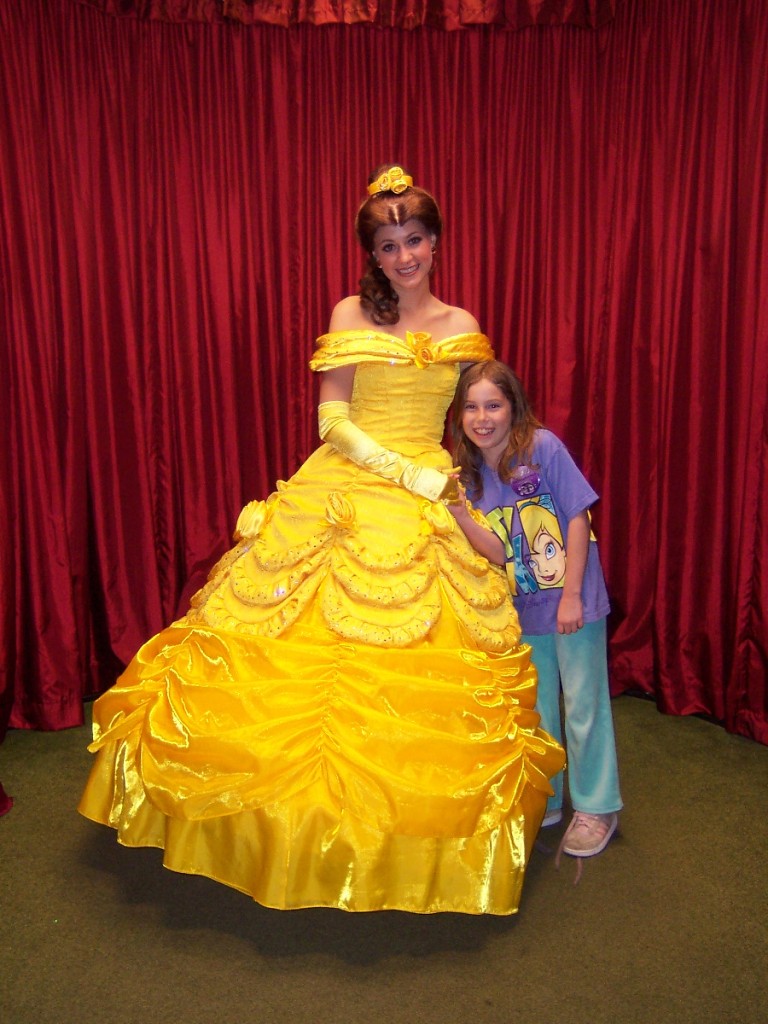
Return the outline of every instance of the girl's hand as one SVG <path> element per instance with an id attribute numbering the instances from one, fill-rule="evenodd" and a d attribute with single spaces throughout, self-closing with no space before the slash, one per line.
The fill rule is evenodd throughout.
<path id="1" fill-rule="evenodd" d="M 557 630 L 559 634 L 573 634 L 583 627 L 583 603 L 580 595 L 572 595 L 563 593 L 558 607 L 557 620 Z"/>
<path id="2" fill-rule="evenodd" d="M 469 508 L 467 505 L 467 493 L 461 483 L 459 485 L 459 497 L 454 501 L 444 503 L 446 507 L 462 528 L 466 534 L 467 530 L 466 527 L 475 521 L 469 513 Z"/>

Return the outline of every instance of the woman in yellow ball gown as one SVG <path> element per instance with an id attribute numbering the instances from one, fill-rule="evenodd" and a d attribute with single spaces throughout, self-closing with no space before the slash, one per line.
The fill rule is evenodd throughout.
<path id="1" fill-rule="evenodd" d="M 474 548 L 445 505 L 458 493 L 450 456 L 441 446 L 445 414 L 453 397 L 461 364 L 491 358 L 493 352 L 472 315 L 433 296 L 429 281 L 443 222 L 434 199 L 397 166 L 375 171 L 355 224 L 369 263 L 358 293 L 339 302 L 309 364 L 321 377 L 319 413 L 321 444 L 294 476 L 265 500 L 246 505 L 237 523 L 234 548 L 220 561 L 186 615 L 143 645 L 118 682 L 94 703 L 94 763 L 79 809 L 85 816 L 115 828 L 121 844 L 164 848 L 164 865 L 176 871 L 205 875 L 249 894 L 267 907 L 507 914 L 516 912 L 527 861 L 551 791 L 548 780 L 563 767 L 563 750 L 538 728 L 535 677 L 503 576 L 482 557 L 487 531 L 478 518 L 467 526 Z"/>

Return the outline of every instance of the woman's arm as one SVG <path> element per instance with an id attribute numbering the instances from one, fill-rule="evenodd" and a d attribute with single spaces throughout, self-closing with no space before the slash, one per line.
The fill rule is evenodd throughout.
<path id="1" fill-rule="evenodd" d="M 351 402 L 352 392 L 356 367 L 352 364 L 324 371 L 321 376 L 319 392 L 319 403 L 335 401 Z M 329 323 L 328 333 L 347 330 L 367 329 L 372 325 L 366 318 L 358 296 L 347 296 L 339 301 L 332 311 Z"/>
<path id="2" fill-rule="evenodd" d="M 383 478 L 399 484 L 410 492 L 434 501 L 453 494 L 456 488 L 454 477 L 428 466 L 420 466 L 404 456 L 385 448 L 354 424 L 349 417 L 355 369 L 354 365 L 325 371 L 321 380 L 318 410 L 318 423 L 320 438 L 352 462 Z"/>
<path id="3" fill-rule="evenodd" d="M 319 403 L 338 401 L 350 403 L 352 395 L 356 366 L 353 364 L 324 371 L 321 376 L 319 391 Z"/>

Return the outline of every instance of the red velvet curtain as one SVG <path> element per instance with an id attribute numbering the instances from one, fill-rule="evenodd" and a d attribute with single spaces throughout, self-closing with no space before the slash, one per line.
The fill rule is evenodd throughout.
<path id="1" fill-rule="evenodd" d="M 616 6 L 624 0 L 78 0 L 80 2 L 117 16 L 170 21 L 236 22 L 244 24 L 273 24 L 288 28 L 296 25 L 367 24 L 388 28 L 411 29 L 427 26 L 451 31 L 475 25 L 487 25 L 515 30 L 533 25 L 552 25 L 567 24 L 585 27 L 597 27 L 611 19 Z"/>
<path id="2" fill-rule="evenodd" d="M 768 141 L 768 6 L 761 0 L 702 5 L 694 0 L 626 0 L 597 28 L 562 23 L 513 32 L 491 27 L 402 31 L 362 25 L 272 25 L 116 16 L 77 0 L 21 0 L 0 6 L 0 533 L 1 712 L 15 727 L 60 728 L 82 721 L 82 696 L 103 690 L 144 639 L 174 617 L 212 558 L 227 545 L 240 506 L 292 472 L 316 444 L 314 381 L 306 363 L 336 299 L 354 289 L 362 265 L 351 226 L 369 168 L 385 158 L 401 159 L 441 200 L 448 225 L 436 283 L 443 298 L 472 308 L 504 357 L 522 374 L 544 420 L 564 437 L 602 497 L 594 517 L 614 607 L 610 653 L 614 689 L 651 692 L 665 712 L 705 714 L 766 743 L 766 475 L 768 367 Z"/>

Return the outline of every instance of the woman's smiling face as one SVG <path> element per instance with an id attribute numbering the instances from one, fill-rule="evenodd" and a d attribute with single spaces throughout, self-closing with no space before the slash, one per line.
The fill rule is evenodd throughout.
<path id="1" fill-rule="evenodd" d="M 433 261 L 432 250 L 436 238 L 429 234 L 422 223 L 415 219 L 410 219 L 402 225 L 385 225 L 377 229 L 374 238 L 373 254 L 387 278 L 396 289 L 409 289 L 422 282 L 428 277 Z"/>

